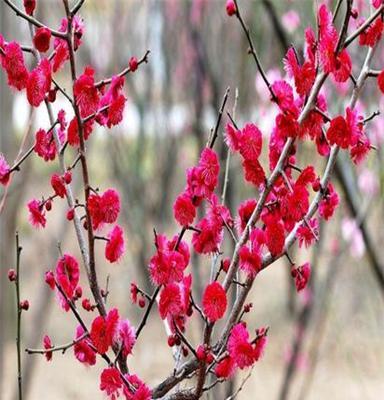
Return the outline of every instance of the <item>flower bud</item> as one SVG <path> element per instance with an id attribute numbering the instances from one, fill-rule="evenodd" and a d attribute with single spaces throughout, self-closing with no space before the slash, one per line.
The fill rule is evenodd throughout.
<path id="1" fill-rule="evenodd" d="M 75 292 L 75 297 L 78 299 L 82 297 L 82 288 L 83 287 L 80 286 L 76 287 Z"/>
<path id="2" fill-rule="evenodd" d="M 133 57 L 130 58 L 129 63 L 129 67 L 131 72 L 135 72 L 137 70 L 138 66 L 138 62 L 137 58 L 133 56 Z"/>
<path id="3" fill-rule="evenodd" d="M 222 267 L 223 271 L 228 272 L 228 271 L 230 264 L 231 261 L 229 257 L 227 257 L 222 260 Z"/>
<path id="4" fill-rule="evenodd" d="M 50 211 L 52 208 L 52 203 L 51 199 L 48 199 L 45 203 L 45 207 L 47 211 Z"/>
<path id="5" fill-rule="evenodd" d="M 27 311 L 29 308 L 29 302 L 28 300 L 24 300 L 20 302 L 20 308 L 23 310 Z"/>
<path id="6" fill-rule="evenodd" d="M 88 312 L 93 310 L 93 306 L 91 304 L 89 299 L 88 298 L 84 298 L 82 301 L 82 306 L 84 310 L 88 311 Z"/>
<path id="7" fill-rule="evenodd" d="M 36 0 L 24 0 L 23 2 L 25 10 L 28 15 L 33 15 L 34 11 L 36 7 Z"/>
<path id="8" fill-rule="evenodd" d="M 321 188 L 321 186 L 319 178 L 318 178 L 313 182 L 312 187 L 315 192 L 318 192 Z"/>
<path id="9" fill-rule="evenodd" d="M 50 90 L 49 91 L 47 97 L 48 101 L 52 103 L 55 102 L 56 98 L 57 91 L 56 89 L 52 89 Z"/>
<path id="10" fill-rule="evenodd" d="M 72 208 L 68 210 L 67 213 L 66 217 L 68 221 L 72 221 L 74 218 L 74 209 Z"/>
<path id="11" fill-rule="evenodd" d="M 228 16 L 231 16 L 235 14 L 236 12 L 236 6 L 233 0 L 227 0 L 226 5 L 226 11 Z"/>
<path id="12" fill-rule="evenodd" d="M 50 46 L 51 32 L 47 27 L 39 27 L 38 29 L 37 27 L 35 34 L 33 38 L 33 42 L 36 49 L 40 52 L 47 52 Z"/>
<path id="13" fill-rule="evenodd" d="M 69 170 L 65 172 L 64 177 L 64 181 L 66 184 L 70 184 L 72 180 L 72 175 L 71 170 L 70 172 Z"/>
<path id="14" fill-rule="evenodd" d="M 199 361 L 204 361 L 206 358 L 206 354 L 205 349 L 203 345 L 199 345 L 196 351 L 196 354 Z"/>
<path id="15" fill-rule="evenodd" d="M 13 269 L 9 269 L 8 272 L 8 277 L 9 281 L 14 282 L 12 281 L 16 281 L 17 275 L 15 270 Z"/>
<path id="16" fill-rule="evenodd" d="M 54 287 L 55 289 L 55 282 L 54 275 L 52 271 L 47 271 L 45 274 L 45 281 L 53 291 Z"/>
<path id="17" fill-rule="evenodd" d="M 140 308 L 144 308 L 146 303 L 144 298 L 140 298 L 138 303 Z"/>
<path id="18" fill-rule="evenodd" d="M 168 335 L 168 345 L 169 347 L 173 347 L 175 344 L 175 339 L 174 335 L 170 335 L 169 337 Z"/>
<path id="19" fill-rule="evenodd" d="M 252 303 L 249 303 L 245 304 L 244 308 L 244 312 L 246 313 L 250 312 L 251 308 L 252 310 L 253 305 Z"/>

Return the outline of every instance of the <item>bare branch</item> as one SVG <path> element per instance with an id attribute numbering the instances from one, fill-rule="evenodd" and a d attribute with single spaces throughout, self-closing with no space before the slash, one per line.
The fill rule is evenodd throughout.
<path id="1" fill-rule="evenodd" d="M 384 9 L 384 4 L 382 4 L 362 25 L 354 32 L 349 36 L 347 38 L 344 43 L 344 48 L 349 46 L 371 23 L 383 13 Z"/>
<path id="2" fill-rule="evenodd" d="M 17 7 L 12 1 L 8 0 L 3 0 L 16 14 L 18 16 L 24 19 L 33 25 L 37 27 L 46 27 L 46 25 L 45 25 L 33 17 L 27 14 Z M 51 32 L 52 35 L 59 38 L 64 39 L 66 38 L 66 33 L 57 31 L 50 28 L 49 28 Z"/>
<path id="3" fill-rule="evenodd" d="M 97 82 L 95 83 L 95 87 L 99 88 L 99 87 L 110 84 L 112 82 L 112 78 L 108 78 Z M 143 63 L 147 63 L 148 61 L 148 57 L 150 53 L 150 50 L 147 50 L 143 57 L 137 62 L 138 66 L 142 64 Z M 131 69 L 132 68 L 128 67 L 126 68 L 118 74 L 119 77 L 123 77 L 124 76 L 131 72 Z"/>
<path id="4" fill-rule="evenodd" d="M 62 351 L 63 354 L 69 349 L 89 336 L 88 332 L 86 332 L 78 338 L 73 340 L 69 343 L 58 346 L 54 346 L 50 348 L 44 349 L 34 349 L 26 348 L 25 351 L 29 354 L 44 354 L 54 352 Z"/>

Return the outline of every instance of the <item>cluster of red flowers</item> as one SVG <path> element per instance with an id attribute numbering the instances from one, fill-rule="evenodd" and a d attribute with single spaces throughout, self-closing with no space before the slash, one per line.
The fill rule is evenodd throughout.
<path id="1" fill-rule="evenodd" d="M 289 78 L 293 79 L 294 87 L 288 81 L 278 80 L 270 86 L 279 110 L 269 143 L 269 167 L 272 173 L 276 166 L 287 138 L 314 140 L 320 156 L 328 156 L 333 145 L 349 150 L 353 161 L 359 162 L 365 157 L 371 146 L 364 129 L 363 119 L 354 108 L 347 108 L 345 115 L 329 119 L 325 117 L 328 109 L 325 95 L 320 93 L 314 101 L 314 107 L 301 118 L 305 103 L 315 83 L 317 72 L 320 66 L 325 75 L 331 74 L 336 82 L 344 82 L 350 78 L 352 65 L 348 50 L 339 47 L 339 35 L 332 21 L 332 15 L 325 5 L 321 5 L 318 11 L 319 31 L 318 38 L 310 27 L 306 29 L 304 61 L 300 63 L 293 47 L 288 50 L 285 60 L 285 67 Z M 219 169 L 218 157 L 212 148 L 208 147 L 202 151 L 198 165 L 187 170 L 187 187 L 177 196 L 173 207 L 175 219 L 184 229 L 169 242 L 162 234 L 156 238 L 156 253 L 150 261 L 149 268 L 153 282 L 160 287 L 159 313 L 163 319 L 168 317 L 171 325 L 182 315 L 182 330 L 191 307 L 189 303 L 190 274 L 186 286 L 184 273 L 189 257 L 189 246 L 181 238 L 187 229 L 193 230 L 191 243 L 196 253 L 210 254 L 219 252 L 223 238 L 224 228 L 232 229 L 235 224 L 239 235 L 243 233 L 258 204 L 256 199 L 247 199 L 239 205 L 236 224 L 225 206 L 220 204 L 214 192 L 217 186 Z M 300 246 L 311 246 L 318 237 L 318 218 L 305 218 L 309 210 L 311 197 L 320 192 L 319 215 L 326 220 L 331 218 L 340 200 L 332 184 L 323 185 L 312 164 L 301 170 L 296 165 L 295 146 L 293 146 L 280 175 L 259 211 L 261 226 L 250 227 L 249 240 L 239 248 L 239 268 L 252 280 L 263 267 L 263 260 L 267 253 L 276 259 L 287 251 L 285 245 L 287 236 L 294 231 Z M 254 123 L 247 123 L 240 129 L 231 122 L 226 125 L 226 141 L 230 150 L 241 155 L 245 181 L 260 191 L 265 190 L 267 183 L 265 169 L 260 160 L 264 135 Z M 216 374 L 220 377 L 229 377 L 236 367 L 247 368 L 258 360 L 265 344 L 265 332 L 261 333 L 255 341 L 249 342 L 249 332 L 241 322 L 232 329 L 227 348 L 230 355 L 217 363 Z M 217 277 L 205 287 L 202 302 L 202 311 L 209 322 L 214 323 L 225 316 L 227 305 L 226 291 Z M 310 278 L 310 263 L 305 263 L 298 267 L 292 265 L 292 275 L 298 292 L 305 288 Z M 360 42 L 371 46 L 381 35 L 381 19 L 361 33 Z M 230 0 L 226 2 L 228 15 L 236 15 L 236 4 Z M 204 201 L 206 205 L 205 215 L 195 223 L 198 208 Z M 221 269 L 226 273 L 231 262 L 227 259 L 221 263 Z M 202 359 L 207 350 L 199 347 Z M 384 73 L 379 79 L 379 83 L 384 80 Z M 328 129 L 324 129 L 325 123 L 329 123 Z"/>
<path id="2" fill-rule="evenodd" d="M 95 71 L 90 67 L 86 67 L 83 73 L 73 83 L 73 97 L 80 115 L 74 115 L 68 124 L 65 110 L 60 110 L 49 129 L 40 128 L 36 133 L 33 151 L 46 162 L 53 161 L 69 145 L 77 148 L 81 146 L 79 123 L 83 132 L 83 139 L 87 140 L 95 127 L 95 123 L 110 128 L 122 122 L 126 98 L 123 92 L 125 80 L 123 75 L 115 76 L 100 83 L 95 82 Z M 9 86 L 19 91 L 25 90 L 26 97 L 31 106 L 37 107 L 45 101 L 47 105 L 54 102 L 59 88 L 52 78 L 70 59 L 70 50 L 77 51 L 81 44 L 84 31 L 83 21 L 76 14 L 71 20 L 74 42 L 71 50 L 65 37 L 69 26 L 67 18 L 62 19 L 58 31 L 61 35 L 44 26 L 36 28 L 32 42 L 38 58 L 37 66 L 30 70 L 26 67 L 22 46 L 16 42 L 7 42 L 0 34 L 0 57 L 1 65 L 7 75 Z M 120 356 L 124 359 L 131 354 L 136 340 L 135 330 L 128 320 L 121 319 L 117 309 L 112 309 L 105 317 L 99 316 L 94 319 L 89 333 L 82 324 L 77 327 L 74 340 L 74 355 L 84 365 L 95 365 L 97 354 L 104 354 L 112 347 L 118 348 Z M 51 290 L 55 290 L 61 307 L 67 312 L 82 296 L 83 291 L 80 285 L 80 272 L 79 265 L 75 257 L 65 253 L 58 261 L 55 270 L 46 272 L 45 279 Z M 116 223 L 120 210 L 120 197 L 116 189 L 109 189 L 102 193 L 92 190 L 82 205 L 77 199 L 74 206 L 67 211 L 67 220 L 78 218 L 75 209 L 86 210 L 89 215 L 93 230 L 101 231 L 104 225 Z M 54 193 L 46 198 L 29 200 L 28 204 L 29 218 L 33 226 L 45 228 L 47 221 L 47 212 L 51 211 L 54 199 L 67 197 L 72 179 L 72 170 L 78 162 L 61 173 L 54 173 L 49 180 Z M 120 389 L 128 400 L 146 400 L 150 398 L 150 390 L 137 376 L 127 374 L 123 376 L 113 368 L 108 368 L 102 372 L 100 388 L 114 399 Z M 112 263 L 118 261 L 124 253 L 124 231 L 119 225 L 114 225 L 105 235 L 105 258 Z M 2 154 L 0 154 L 0 182 L 3 186 L 8 184 L 13 171 Z M 45 334 L 43 341 L 46 359 L 50 361 L 53 355 L 51 338 Z M 25 13 L 32 16 L 36 8 L 36 0 L 24 0 Z M 81 303 L 84 310 L 93 311 L 96 307 L 89 298 L 84 298 Z M 133 56 L 129 62 L 128 70 L 134 73 L 140 63 Z M 53 51 L 49 57 L 45 55 L 52 47 Z M 84 229 L 89 229 L 85 218 Z"/>
<path id="3" fill-rule="evenodd" d="M 223 359 L 219 361 L 215 369 L 215 372 L 218 378 L 229 378 L 234 374 L 237 368 L 242 369 L 249 367 L 259 360 L 263 353 L 267 342 L 267 329 L 263 328 L 256 330 L 256 337 L 250 342 L 250 335 L 244 322 L 240 322 L 232 328 L 228 342 L 228 354 Z"/>
<path id="4" fill-rule="evenodd" d="M 54 59 L 43 58 L 33 70 L 29 72 L 25 66 L 22 49 L 17 42 L 6 43 L 0 35 L 1 59 L 2 66 L 8 75 L 8 84 L 18 90 L 26 89 L 27 98 L 32 106 L 37 107 L 44 101 L 54 101 L 57 96 L 52 96 L 52 92 L 56 92 L 57 88 L 52 86 L 51 75 L 69 59 L 67 44 L 64 39 L 56 38 L 54 43 L 55 53 Z M 93 122 L 96 121 L 101 125 L 110 127 L 121 122 L 126 98 L 122 92 L 125 78 L 116 76 L 112 78 L 109 88 L 105 91 L 105 85 L 95 86 L 93 68 L 87 67 L 83 75 L 78 78 L 74 84 L 74 95 L 82 118 L 88 117 L 84 125 L 84 139 L 88 138 L 93 128 Z M 78 124 L 76 116 L 67 124 L 65 111 L 59 110 L 55 124 L 48 130 L 40 129 L 36 132 L 34 150 L 44 161 L 53 161 L 60 150 L 67 142 L 71 145 L 79 146 Z M 120 208 L 119 196 L 115 190 L 111 189 L 106 191 L 103 195 L 93 194 L 88 198 L 88 208 L 92 218 L 93 229 L 97 229 L 105 223 L 112 223 L 116 221 Z M 28 204 L 31 223 L 36 227 L 46 227 L 46 217 L 45 212 L 52 210 L 52 200 L 56 197 L 64 198 L 66 194 L 66 187 L 71 181 L 71 173 L 69 168 L 62 176 L 55 174 L 51 177 L 51 185 L 55 194 L 44 200 L 33 199 Z M 121 227 L 115 226 L 107 235 L 107 242 L 105 253 L 107 260 L 114 262 L 120 259 L 124 251 L 124 235 Z M 37 29 L 33 42 L 36 49 L 40 52 L 48 50 L 51 31 L 45 27 Z M 0 183 L 4 185 L 8 183 L 10 178 L 10 168 L 4 157 L 0 154 Z M 73 21 L 75 33 L 75 50 L 80 46 L 84 28 L 81 20 L 76 17 Z M 67 20 L 63 19 L 59 32 L 65 32 L 67 28 Z M 67 215 L 68 220 L 74 219 L 74 210 L 70 209 Z M 26 6 L 27 12 L 33 12 L 34 7 Z M 56 128 L 57 137 L 53 137 Z"/>
<path id="5" fill-rule="evenodd" d="M 328 107 L 325 95 L 315 88 L 318 79 L 319 87 L 329 74 L 335 82 L 345 82 L 352 77 L 352 61 L 343 41 L 346 32 L 339 34 L 334 25 L 332 14 L 324 3 L 318 10 L 318 34 L 311 28 L 306 29 L 302 61 L 293 47 L 288 50 L 284 62 L 288 80 L 279 79 L 271 84 L 265 79 L 277 112 L 269 139 L 265 166 L 262 155 L 264 135 L 254 123 L 248 122 L 239 128 L 232 119 L 225 127 L 225 139 L 230 151 L 240 154 L 244 180 L 261 196 L 241 201 L 234 218 L 217 195 L 220 167 L 219 158 L 213 147 L 214 137 L 202 151 L 197 164 L 186 171 L 186 186 L 176 198 L 173 207 L 175 221 L 180 225 L 181 231 L 170 239 L 165 235 L 155 233 L 155 253 L 150 259 L 148 267 L 151 279 L 156 288 L 152 298 L 135 284 L 131 283 L 131 299 L 142 308 L 150 300 L 143 322 L 157 301 L 159 315 L 168 329 L 168 345 L 179 347 L 186 358 L 190 350 L 203 368 L 209 363 L 218 379 L 228 379 L 238 370 L 250 367 L 261 358 L 267 341 L 267 328 L 259 328 L 252 334 L 243 319 L 244 314 L 250 311 L 251 305 L 243 306 L 241 315 L 227 330 L 219 355 L 209 341 L 193 348 L 184 336 L 189 318 L 198 310 L 209 334 L 214 324 L 223 319 L 228 311 L 227 291 L 235 284 L 247 287 L 267 264 L 265 260 L 275 260 L 288 252 L 291 237 L 297 238 L 300 246 L 309 247 L 318 239 L 319 221 L 314 215 L 310 201 L 317 199 L 319 218 L 330 220 L 340 201 L 333 184 L 318 175 L 313 164 L 300 169 L 296 164 L 296 150 L 303 140 L 313 141 L 320 157 L 328 156 L 334 148 L 347 150 L 355 163 L 362 162 L 371 148 L 363 117 L 352 105 L 335 118 L 327 117 Z M 90 249 L 97 239 L 105 240 L 105 258 L 111 263 L 120 260 L 125 250 L 124 231 L 117 223 L 121 208 L 120 193 L 111 188 L 102 192 L 91 187 L 84 171 L 86 165 L 84 141 L 88 140 L 96 125 L 110 128 L 122 122 L 126 100 L 124 93 L 124 73 L 136 71 L 140 62 L 132 56 L 126 71 L 109 79 L 96 81 L 94 68 L 87 66 L 81 75 L 73 78 L 73 116 L 60 109 L 49 130 L 40 129 L 36 132 L 33 150 L 46 163 L 62 156 L 68 145 L 78 150 L 79 158 L 74 163 L 51 176 L 50 183 L 53 193 L 46 198 L 29 200 L 28 205 L 30 223 L 37 228 L 47 226 L 47 212 L 52 210 L 54 200 L 67 198 L 70 207 L 67 211 L 67 220 L 75 220 L 76 229 L 87 231 Z M 94 317 L 90 329 L 82 322 L 76 329 L 73 345 L 74 357 L 84 365 L 94 366 L 98 354 L 108 361 L 108 351 L 113 350 L 119 362 L 131 355 L 142 326 L 136 330 L 129 321 L 120 317 L 118 309 L 112 308 L 107 312 L 93 291 L 95 303 L 82 295 L 79 264 L 75 257 L 66 253 L 58 259 L 55 270 L 45 273 L 46 284 L 56 293 L 60 306 L 66 311 L 75 310 L 80 299 L 83 311 L 100 310 L 100 315 Z M 31 71 L 25 65 L 22 47 L 16 42 L 8 42 L 0 35 L 0 64 L 7 75 L 9 86 L 19 91 L 25 90 L 28 102 L 34 107 L 55 102 L 59 88 L 53 77 L 74 55 L 81 45 L 84 32 L 83 20 L 75 16 L 62 19 L 57 32 L 38 24 L 32 40 L 39 61 Z M 134 374 L 126 374 L 109 360 L 109 364 L 100 375 L 100 388 L 112 400 L 122 396 L 129 400 L 151 400 L 151 389 Z M 209 281 L 203 288 L 201 308 L 192 296 L 192 276 L 188 270 L 192 250 L 199 255 L 213 256 L 213 265 Z M 381 38 L 384 27 L 383 18 L 376 18 L 359 33 L 359 45 L 373 48 Z M 73 171 L 80 159 L 83 165 L 85 202 L 72 198 L 70 187 Z M 306 289 L 311 273 L 309 262 L 297 266 L 291 261 L 291 274 L 298 292 Z M 8 186 L 14 169 L 0 153 L 0 184 Z M 222 246 L 226 230 L 235 241 L 240 237 L 232 260 L 225 256 Z M 43 342 L 46 359 L 51 361 L 54 349 L 50 336 L 44 335 Z M 241 18 L 235 0 L 226 0 L 227 15 Z M 32 16 L 36 7 L 36 0 L 24 0 L 25 13 Z M 384 70 L 377 77 L 378 88 L 384 93 Z M 11 281 L 16 281 L 16 272 L 12 270 L 7 274 Z M 371 0 L 375 8 L 382 7 L 382 0 Z M 70 27 L 73 35 L 72 45 L 66 34 Z M 101 234 L 106 225 L 112 225 L 104 236 L 94 236 Z M 189 242 L 184 237 L 190 230 L 193 234 Z M 235 279 L 233 273 L 238 266 L 241 271 Z M 103 299 L 108 295 L 97 287 Z M 277 179 L 267 179 L 267 171 Z M 357 11 L 353 10 L 351 16 L 357 19 Z M 20 307 L 28 309 L 28 300 Z M 360 26 L 366 22 L 360 19 L 356 25 Z M 52 55 L 44 56 L 52 48 Z"/>
<path id="6" fill-rule="evenodd" d="M 110 399 L 114 400 L 122 394 L 124 395 L 126 400 L 151 400 L 151 391 L 145 383 L 136 375 L 132 374 L 133 375 L 126 374 L 122 376 L 117 368 L 112 367 L 103 370 L 100 379 L 100 389 L 106 392 Z"/>

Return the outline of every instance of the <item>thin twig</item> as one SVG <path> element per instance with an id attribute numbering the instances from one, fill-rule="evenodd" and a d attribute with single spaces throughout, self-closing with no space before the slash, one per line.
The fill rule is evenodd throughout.
<path id="1" fill-rule="evenodd" d="M 33 151 L 35 146 L 34 143 L 25 154 L 10 168 L 9 172 L 11 173 L 14 171 L 18 171 L 20 170 L 20 166 L 29 156 Z"/>
<path id="2" fill-rule="evenodd" d="M 85 0 L 78 0 L 78 1 L 73 7 L 70 11 L 70 14 L 73 16 L 78 12 L 85 2 Z"/>
<path id="3" fill-rule="evenodd" d="M 65 344 L 58 346 L 54 346 L 50 348 L 45 349 L 34 349 L 26 348 L 25 351 L 29 354 L 44 354 L 54 352 L 62 351 L 63 354 L 70 348 L 74 346 L 89 336 L 89 332 L 86 332 L 78 338 L 77 338 L 66 344 Z"/>
<path id="4" fill-rule="evenodd" d="M 271 95 L 272 100 L 277 103 L 277 98 L 268 79 L 260 61 L 254 45 L 251 37 L 249 28 L 246 25 L 242 17 L 237 0 L 234 0 L 236 8 L 236 16 L 239 21 L 246 36 L 249 46 L 249 51 L 252 55 L 261 76 L 267 87 Z"/>
<path id="5" fill-rule="evenodd" d="M 352 4 L 353 0 L 346 0 L 346 10 L 344 19 L 341 30 L 336 48 L 336 54 L 340 53 L 341 51 L 345 46 L 345 39 L 347 34 L 349 23 L 350 17 L 351 19 Z"/>
<path id="6" fill-rule="evenodd" d="M 227 110 L 227 115 L 231 121 L 231 122 L 235 128 L 235 129 L 239 130 L 239 129 L 234 119 L 228 111 Z"/>
<path id="7" fill-rule="evenodd" d="M 224 379 L 216 379 L 214 382 L 209 385 L 208 385 L 203 388 L 203 392 L 209 391 L 209 390 L 213 389 L 216 385 L 225 381 Z"/>
<path id="8" fill-rule="evenodd" d="M 364 23 L 349 36 L 346 39 L 344 43 L 344 48 L 349 46 L 366 28 L 377 18 L 383 13 L 384 8 L 384 4 L 382 4 Z"/>
<path id="9" fill-rule="evenodd" d="M 73 170 L 76 166 L 80 160 L 81 157 L 80 154 L 78 154 L 73 162 L 68 169 L 71 170 Z"/>
<path id="10" fill-rule="evenodd" d="M 91 217 L 88 207 L 85 207 L 86 216 L 88 243 L 88 264 L 89 272 L 88 279 L 90 287 L 100 315 L 105 316 L 106 312 L 104 301 L 102 298 L 96 270 L 95 251 L 95 244 L 93 228 Z M 74 95 L 73 108 L 77 122 L 78 128 L 80 161 L 82 168 L 82 173 L 84 196 L 84 203 L 87 205 L 91 190 L 87 160 L 85 155 L 86 149 L 85 149 L 84 126 L 80 115 L 80 111 Z M 65 38 L 68 47 L 72 84 L 73 86 L 77 80 L 76 69 L 76 63 L 73 44 L 73 21 L 69 9 L 68 0 L 62 0 L 66 11 L 68 22 L 68 30 Z"/>
<path id="11" fill-rule="evenodd" d="M 203 312 L 199 306 L 198 306 L 193 297 L 192 293 L 190 293 L 190 300 L 192 305 L 200 315 L 203 320 L 206 321 L 206 318 Z"/>
<path id="12" fill-rule="evenodd" d="M 372 114 L 371 114 L 363 120 L 363 124 L 365 124 L 370 121 L 374 119 L 375 117 L 380 115 L 380 110 L 375 110 L 377 111 L 372 112 Z"/>
<path id="13" fill-rule="evenodd" d="M 207 147 L 212 148 L 213 148 L 215 142 L 218 135 L 218 131 L 222 117 L 223 112 L 227 101 L 230 89 L 228 86 L 224 95 L 220 109 L 218 114 L 216 123 L 214 128 L 211 133 L 210 137 L 207 144 Z"/>
<path id="14" fill-rule="evenodd" d="M 64 88 L 63 89 L 53 77 L 52 80 L 52 81 L 54 85 L 58 90 L 59 91 L 64 95 L 71 104 L 72 106 L 73 104 L 73 100 L 68 94 Z"/>
<path id="15" fill-rule="evenodd" d="M 186 338 L 178 327 L 176 322 L 174 321 L 173 320 L 174 327 L 176 331 L 177 335 L 180 339 L 188 348 L 196 358 L 198 358 L 195 350 L 191 344 L 189 342 L 187 338 Z"/>
<path id="16" fill-rule="evenodd" d="M 89 336 L 89 331 L 85 323 L 76 308 L 73 302 L 69 299 L 67 295 L 55 278 L 55 285 L 58 290 L 63 297 L 70 308 L 75 317 L 83 329 L 85 334 L 86 332 Z M 106 361 L 109 366 L 114 366 L 111 360 L 107 354 L 100 354 L 92 343 L 89 343 L 89 345 L 94 352 L 98 354 Z M 136 391 L 136 389 L 126 380 L 125 376 L 121 370 L 119 370 L 120 376 L 126 386 L 131 390 Z"/>
<path id="17" fill-rule="evenodd" d="M 314 111 L 317 113 L 323 117 L 323 118 L 326 122 L 330 122 L 331 120 L 331 119 L 327 114 L 317 107 L 316 108 L 315 106 Z"/>
<path id="18" fill-rule="evenodd" d="M 155 290 L 148 305 L 144 315 L 136 331 L 136 339 L 138 338 L 141 332 L 145 325 L 153 305 L 159 292 L 160 292 L 161 286 L 159 285 Z"/>
<path id="19" fill-rule="evenodd" d="M 225 167 L 224 180 L 222 194 L 221 199 L 223 206 L 225 203 L 227 190 L 229 178 L 230 160 L 231 153 L 229 147 L 227 150 L 226 163 Z M 235 114 L 238 100 L 238 94 L 239 92 L 237 87 L 235 90 L 235 97 L 233 109 L 232 111 L 235 118 Z"/>
<path id="20" fill-rule="evenodd" d="M 235 392 L 236 393 L 234 393 L 226 398 L 226 400 L 232 400 L 236 398 L 237 396 L 243 389 L 247 381 L 248 381 L 252 374 L 254 368 L 254 364 L 252 367 L 245 378 L 243 380 L 241 384 Z"/>
<path id="21" fill-rule="evenodd" d="M 20 302 L 20 257 L 22 249 L 19 244 L 19 235 L 16 231 L 16 278 L 15 282 L 16 292 L 17 319 L 17 334 L 16 338 L 17 356 L 18 380 L 18 394 L 19 400 L 22 400 L 23 396 L 22 389 L 22 377 L 21 354 L 21 320 L 22 310 Z"/>
<path id="22" fill-rule="evenodd" d="M 338 0 L 338 1 L 333 12 L 332 24 L 333 22 L 334 24 L 338 15 L 338 13 L 341 7 L 341 5 L 343 1 L 344 0 Z"/>
<path id="23" fill-rule="evenodd" d="M 12 1 L 8 0 L 3 0 L 16 14 L 18 16 L 24 19 L 33 25 L 37 27 L 46 27 L 46 25 L 45 25 L 33 17 L 27 14 L 17 7 Z M 50 28 L 49 29 L 50 31 L 53 36 L 63 39 L 65 39 L 66 35 L 66 33 L 57 31 Z"/>
<path id="24" fill-rule="evenodd" d="M 382 71 L 378 70 L 370 69 L 368 73 L 368 76 L 371 77 L 378 77 Z"/>
<path id="25" fill-rule="evenodd" d="M 109 79 L 104 79 L 95 83 L 94 87 L 98 88 L 102 86 L 110 84 L 112 82 L 112 78 L 107 78 Z M 142 64 L 143 63 L 147 63 L 148 61 L 148 57 L 150 53 L 150 50 L 147 50 L 143 57 L 139 60 L 138 60 L 137 64 L 138 66 Z M 122 77 L 126 75 L 131 72 L 131 68 L 129 67 L 126 68 L 117 75 L 120 77 Z"/>

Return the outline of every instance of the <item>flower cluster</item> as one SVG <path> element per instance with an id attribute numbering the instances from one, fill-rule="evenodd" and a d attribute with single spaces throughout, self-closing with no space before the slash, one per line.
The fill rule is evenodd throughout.
<path id="1" fill-rule="evenodd" d="M 297 238 L 299 247 L 310 247 L 318 240 L 320 219 L 327 221 L 333 217 L 340 199 L 330 177 L 338 152 L 344 150 L 355 164 L 362 162 L 372 148 L 367 125 L 357 100 L 366 79 L 376 77 L 379 90 L 384 93 L 384 71 L 368 70 L 366 63 L 357 81 L 352 74 L 352 60 L 347 47 L 357 37 L 360 46 L 368 48 L 371 56 L 382 35 L 384 6 L 382 0 L 372 0 L 377 16 L 368 21 L 358 17 L 358 11 L 348 9 L 342 30 L 335 29 L 334 16 L 324 3 L 317 10 L 317 29 L 305 29 L 303 53 L 289 47 L 284 59 L 285 77 L 270 83 L 261 66 L 236 1 L 226 0 L 227 15 L 239 19 L 249 41 L 250 49 L 271 97 L 275 115 L 271 132 L 262 132 L 254 122 L 248 121 L 240 125 L 230 116 L 225 128 L 225 141 L 229 151 L 241 159 L 243 181 L 253 190 L 254 197 L 243 200 L 232 214 L 225 204 L 225 189 L 219 197 L 220 162 L 214 146 L 228 94 L 224 98 L 216 126 L 196 165 L 187 169 L 185 187 L 179 192 L 173 204 L 174 220 L 181 230 L 173 236 L 154 232 L 154 253 L 148 261 L 149 276 L 155 288 L 153 294 L 148 294 L 132 281 L 130 289 L 132 302 L 145 310 L 137 328 L 114 307 L 107 309 L 108 289 L 99 289 L 95 248 L 99 239 L 105 242 L 104 255 L 109 264 L 121 260 L 125 251 L 125 234 L 118 221 L 123 205 L 117 189 L 96 190 L 90 181 L 85 145 L 97 126 L 111 128 L 122 122 L 127 99 L 124 93 L 125 75 L 136 70 L 145 59 L 131 58 L 122 72 L 110 78 L 97 81 L 93 66 L 86 66 L 80 75 L 76 75 L 75 58 L 84 36 L 84 21 L 70 10 L 56 31 L 31 18 L 37 5 L 35 0 L 23 0 L 25 12 L 16 12 L 34 25 L 31 37 L 36 63 L 29 69 L 24 59 L 25 47 L 14 41 L 8 42 L 0 35 L 0 61 L 11 88 L 24 92 L 32 108 L 45 103 L 50 119 L 50 126 L 36 130 L 32 149 L 12 167 L 0 153 L 0 185 L 9 185 L 12 175 L 30 154 L 35 154 L 47 163 L 59 159 L 60 168 L 50 176 L 51 193 L 45 197 L 30 199 L 27 204 L 30 222 L 35 228 L 45 228 L 54 200 L 67 199 L 67 220 L 74 222 L 86 275 L 80 277 L 80 264 L 74 255 L 63 253 L 52 270 L 45 273 L 45 281 L 56 294 L 60 307 L 74 314 L 78 322 L 73 342 L 63 349 L 73 347 L 74 358 L 86 366 L 95 366 L 98 357 L 108 363 L 100 375 L 100 390 L 113 400 L 123 396 L 128 400 L 146 400 L 162 397 L 167 393 L 156 394 L 136 375 L 128 371 L 127 363 L 154 304 L 166 328 L 168 343 L 177 359 L 191 357 L 186 363 L 187 367 L 177 368 L 168 380 L 169 390 L 198 369 L 199 383 L 208 373 L 214 373 L 219 381 L 230 378 L 236 371 L 251 367 L 260 360 L 266 346 L 268 328 L 249 329 L 244 319 L 253 306 L 245 302 L 253 283 L 262 270 L 285 254 L 291 263 L 291 275 L 298 292 L 310 289 L 311 267 L 308 261 L 298 266 L 291 261 L 287 251 Z M 348 107 L 332 117 L 323 84 L 329 76 L 336 83 L 354 82 L 352 99 Z M 304 161 L 296 153 L 305 143 L 315 147 L 319 159 L 327 162 L 324 174 L 320 176 L 315 162 L 300 166 Z M 196 346 L 188 342 L 188 322 L 195 313 L 204 326 L 204 342 Z M 189 265 L 192 256 L 210 258 L 211 270 L 198 271 L 207 280 L 195 283 Z M 70 63 L 72 91 L 63 89 L 57 83 L 54 75 Z M 83 198 L 75 198 L 71 186 L 77 165 L 81 165 Z M 51 106 L 61 94 L 69 101 L 73 112 L 54 112 Z M 50 362 L 56 349 L 49 335 L 44 335 L 42 352 Z M 357 33 L 347 40 L 349 17 L 356 19 Z M 223 243 L 226 235 L 236 242 L 230 258 Z M 80 284 L 86 277 L 92 297 L 83 296 L 83 288 Z M 214 325 L 222 323 L 227 318 L 216 344 Z M 68 149 L 78 156 L 67 166 L 65 155 Z M 201 284 L 201 298 L 195 299 L 194 283 Z M 229 301 L 231 290 L 237 285 L 235 306 Z M 16 281 L 18 273 L 11 269 L 7 276 L 12 283 Z M 85 312 L 92 322 L 88 328 L 80 314 Z M 204 379 L 194 396 L 200 398 L 204 390 Z M 19 306 L 26 310 L 30 305 L 26 299 Z"/>

